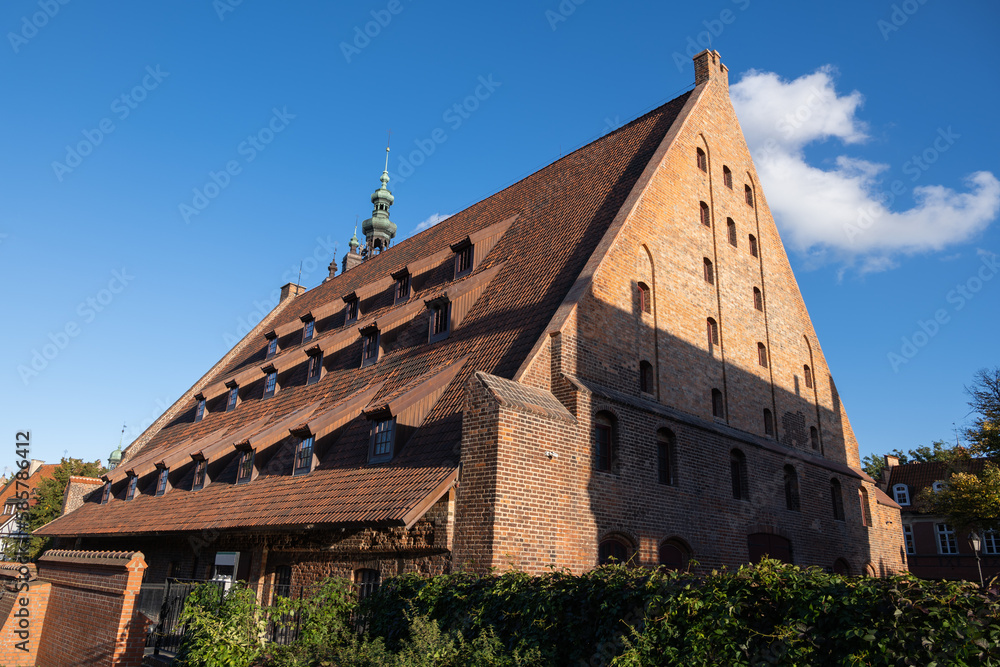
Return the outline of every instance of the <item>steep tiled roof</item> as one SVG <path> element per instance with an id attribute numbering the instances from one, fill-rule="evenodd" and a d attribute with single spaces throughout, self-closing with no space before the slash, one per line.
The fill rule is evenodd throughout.
<path id="1" fill-rule="evenodd" d="M 41 464 L 27 480 L 21 480 L 19 485 L 16 475 L 0 490 L 0 500 L 3 504 L 0 508 L 4 513 L 0 515 L 0 525 L 5 523 L 12 517 L 17 513 L 6 513 L 6 501 L 16 499 L 16 494 L 28 491 L 32 506 L 37 503 L 36 494 L 38 484 L 44 479 L 52 478 L 55 470 L 59 466 L 56 464 Z"/>
<path id="2" fill-rule="evenodd" d="M 902 465 L 894 466 L 889 469 L 888 490 L 891 495 L 893 485 L 904 484 L 909 485 L 911 501 L 925 488 L 929 487 L 936 481 L 946 481 L 953 472 L 970 472 L 976 474 L 981 473 L 988 459 L 979 458 L 959 461 L 952 463 L 937 462 L 921 463 L 909 463 Z"/>
<path id="3" fill-rule="evenodd" d="M 190 470 L 162 498 L 144 494 L 131 501 L 114 500 L 103 506 L 94 499 L 39 531 L 51 535 L 166 532 L 202 529 L 364 522 L 409 523 L 417 509 L 454 477 L 458 463 L 463 393 L 471 373 L 479 371 L 510 380 L 548 324 L 668 132 L 691 93 L 687 93 L 451 217 L 296 298 L 274 319 L 273 328 L 282 338 L 280 355 L 297 354 L 296 349 L 323 348 L 327 373 L 317 384 L 305 384 L 306 363 L 285 370 L 284 385 L 272 398 L 262 399 L 266 340 L 253 341 L 233 362 L 205 381 L 205 389 L 218 388 L 222 380 L 241 374 L 241 403 L 231 412 L 220 411 L 225 394 L 209 398 L 209 411 L 201 422 L 194 422 L 195 404 L 156 434 L 127 464 L 147 471 L 159 461 L 184 459 L 193 443 L 226 442 L 232 432 L 260 420 L 262 430 L 309 405 L 317 416 L 335 409 L 364 388 L 381 384 L 370 405 L 382 404 L 436 370 L 463 359 L 461 370 L 427 414 L 421 426 L 388 465 L 367 465 L 369 426 L 363 416 L 352 420 L 323 449 L 317 469 L 305 476 L 290 476 L 291 441 L 281 446 L 252 483 L 234 485 L 235 461 L 231 461 L 202 491 L 190 492 Z M 396 317 L 408 304 L 394 305 L 391 276 L 407 268 L 424 271 L 414 279 L 408 303 L 433 298 L 455 282 L 451 248 L 469 238 L 490 252 L 476 257 L 476 269 L 461 281 L 476 281 L 481 274 L 497 269 L 485 285 L 472 290 L 460 325 L 443 341 L 427 344 L 427 318 L 420 306 L 418 316 Z M 359 326 L 396 319 L 381 335 L 386 348 L 376 364 L 359 369 L 361 349 Z M 343 296 L 362 297 L 360 319 L 344 326 Z M 301 318 L 311 315 L 317 320 L 317 335 L 302 347 Z"/>

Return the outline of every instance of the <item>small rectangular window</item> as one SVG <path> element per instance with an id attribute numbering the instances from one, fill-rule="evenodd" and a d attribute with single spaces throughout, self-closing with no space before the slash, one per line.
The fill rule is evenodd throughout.
<path id="1" fill-rule="evenodd" d="M 250 481 L 253 473 L 255 453 L 254 450 L 247 450 L 242 452 L 240 456 L 237 474 L 237 483 L 245 483 Z"/>
<path id="2" fill-rule="evenodd" d="M 754 307 L 759 311 L 763 312 L 763 300 L 762 293 L 760 289 L 754 286 L 753 293 Z M 807 377 L 806 386 L 811 388 L 811 382 Z"/>
<path id="3" fill-rule="evenodd" d="M 755 236 L 751 234 L 749 237 L 749 247 L 751 255 L 758 258 L 758 249 L 757 240 Z"/>
<path id="4" fill-rule="evenodd" d="M 767 351 L 765 346 L 762 342 L 757 344 L 758 352 L 758 362 L 761 367 L 767 368 L 768 366 Z"/>
<path id="5" fill-rule="evenodd" d="M 607 471 L 611 471 L 611 449 L 612 429 L 610 425 L 606 424 L 595 424 L 596 463 L 597 470 Z"/>
<path id="6" fill-rule="evenodd" d="M 363 335 L 362 344 L 362 367 L 375 363 L 378 359 L 379 353 L 379 332 L 376 328 Z"/>
<path id="7" fill-rule="evenodd" d="M 732 219 L 728 219 L 727 224 L 728 242 L 734 247 L 738 247 L 737 236 L 737 231 L 735 223 Z"/>
<path id="8" fill-rule="evenodd" d="M 704 263 L 704 280 L 708 283 L 714 285 L 714 270 L 712 261 L 708 258 L 704 258 L 703 265 Z"/>
<path id="9" fill-rule="evenodd" d="M 101 504 L 107 504 L 111 497 L 112 485 L 111 481 L 105 482 L 102 497 Z M 12 511 L 7 513 L 13 513 Z"/>
<path id="10" fill-rule="evenodd" d="M 953 528 L 948 524 L 936 524 L 936 530 L 938 542 L 939 553 L 943 555 L 953 555 L 958 554 L 957 540 Z"/>
<path id="11" fill-rule="evenodd" d="M 266 398 L 273 396 L 276 390 L 276 383 L 277 371 L 272 371 L 266 374 L 264 392 L 263 397 Z"/>
<path id="12" fill-rule="evenodd" d="M 707 157 L 705 153 L 701 148 L 697 148 L 696 154 L 697 160 L 697 165 L 700 170 L 707 172 Z"/>
<path id="13" fill-rule="evenodd" d="M 309 363 L 307 377 L 307 384 L 312 384 L 320 380 L 322 370 L 323 356 L 322 352 L 309 356 Z"/>
<path id="14" fill-rule="evenodd" d="M 196 461 L 192 485 L 192 490 L 198 490 L 205 486 L 207 463 L 203 458 Z"/>
<path id="15" fill-rule="evenodd" d="M 132 500 L 136 494 L 138 478 L 134 475 L 130 475 L 125 500 Z"/>
<path id="16" fill-rule="evenodd" d="M 313 459 L 314 439 L 312 435 L 299 442 L 296 450 L 293 474 L 304 474 L 310 472 L 312 465 Z"/>
<path id="17" fill-rule="evenodd" d="M 915 541 L 912 526 L 908 525 L 903 526 L 905 548 L 907 555 L 915 555 Z"/>
<path id="18" fill-rule="evenodd" d="M 229 389 L 227 401 L 226 412 L 234 410 L 237 404 L 238 398 L 238 387 L 234 386 Z"/>
<path id="19" fill-rule="evenodd" d="M 747 205 L 754 207 L 754 198 L 752 189 L 749 185 L 745 185 L 745 197 Z"/>
<path id="20" fill-rule="evenodd" d="M 373 461 L 378 460 L 385 460 L 391 458 L 393 454 L 395 427 L 395 418 L 374 422 L 372 427 L 371 444 L 371 458 Z"/>
<path id="21" fill-rule="evenodd" d="M 315 320 L 309 319 L 304 323 L 303 334 L 303 343 L 309 342 L 313 339 L 315 331 Z"/>
<path id="22" fill-rule="evenodd" d="M 350 324 L 358 319 L 359 309 L 358 298 L 351 298 L 346 301 L 345 314 L 345 323 Z"/>
<path id="23" fill-rule="evenodd" d="M 456 252 L 455 265 L 455 278 L 468 274 L 472 270 L 474 247 L 473 245 L 469 245 Z"/>
<path id="24" fill-rule="evenodd" d="M 429 342 L 433 343 L 448 337 L 450 330 L 450 302 L 445 301 L 437 303 L 431 307 L 430 316 L 430 338 Z"/>
<path id="25" fill-rule="evenodd" d="M 206 405 L 206 400 L 203 398 L 197 401 L 196 408 L 195 417 L 194 421 L 197 422 L 201 421 L 203 419 Z"/>
<path id="26" fill-rule="evenodd" d="M 733 189 L 733 184 L 732 173 L 730 169 L 726 166 L 723 167 L 724 184 L 728 189 Z"/>
<path id="27" fill-rule="evenodd" d="M 399 303 L 408 299 L 410 294 L 410 276 L 408 272 L 400 275 L 396 278 L 394 294 L 394 302 Z"/>
<path id="28" fill-rule="evenodd" d="M 274 356 L 277 351 L 278 341 L 277 337 L 269 339 L 266 352 L 266 358 L 270 358 Z"/>
<path id="29" fill-rule="evenodd" d="M 982 552 L 988 555 L 996 555 L 1000 554 L 1000 535 L 994 530 L 985 530 L 982 535 Z"/>
<path id="30" fill-rule="evenodd" d="M 162 496 L 166 492 L 167 488 L 169 469 L 163 468 L 159 472 L 155 494 L 157 496 Z"/>

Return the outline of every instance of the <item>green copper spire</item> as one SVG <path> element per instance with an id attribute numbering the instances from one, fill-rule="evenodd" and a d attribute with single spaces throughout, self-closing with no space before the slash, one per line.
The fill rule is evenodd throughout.
<path id="1" fill-rule="evenodd" d="M 366 255 L 370 256 L 388 248 L 396 233 L 397 227 L 389 218 L 389 209 L 395 199 L 387 187 L 390 178 L 387 169 L 388 165 L 389 149 L 387 145 L 385 168 L 380 178 L 381 186 L 372 194 L 371 199 L 374 206 L 372 217 L 362 222 L 362 231 L 366 238 Z"/>

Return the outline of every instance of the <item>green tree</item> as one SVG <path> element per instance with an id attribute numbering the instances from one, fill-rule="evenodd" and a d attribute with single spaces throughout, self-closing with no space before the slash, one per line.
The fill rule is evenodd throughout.
<path id="1" fill-rule="evenodd" d="M 1000 469 L 994 463 L 986 463 L 982 472 L 978 475 L 962 472 L 953 473 L 940 491 L 936 492 L 929 488 L 924 489 L 917 499 L 917 507 L 922 511 L 947 516 L 949 523 L 961 529 L 1000 530 Z"/>
<path id="2" fill-rule="evenodd" d="M 36 502 L 28 509 L 26 530 L 29 534 L 61 515 L 65 491 L 71 476 L 98 477 L 106 472 L 100 461 L 88 462 L 73 458 L 63 458 L 55 469 L 51 478 L 42 479 L 36 487 L 35 498 Z M 48 545 L 49 539 L 32 535 L 27 552 L 28 559 L 35 560 Z"/>
<path id="3" fill-rule="evenodd" d="M 992 369 L 981 369 L 974 375 L 972 387 L 966 387 L 966 392 L 970 398 L 968 405 L 975 416 L 971 426 L 966 428 L 965 434 L 975 454 L 996 460 L 1000 459 L 1000 366 Z"/>

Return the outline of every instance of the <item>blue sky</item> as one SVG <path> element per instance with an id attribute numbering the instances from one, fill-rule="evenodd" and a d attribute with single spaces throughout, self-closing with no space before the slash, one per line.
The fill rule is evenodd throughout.
<path id="1" fill-rule="evenodd" d="M 392 129 L 393 218 L 401 236 L 463 208 L 691 87 L 690 55 L 710 44 L 730 68 L 734 99 L 818 334 L 865 455 L 949 438 L 968 415 L 963 387 L 979 367 L 997 365 L 1000 284 L 991 265 L 1000 249 L 997 215 L 1000 136 L 997 131 L 1000 6 L 990 2 L 941 1 L 808 3 L 725 0 L 701 3 L 577 2 L 435 3 L 412 1 L 255 3 L 232 0 L 97 4 L 65 0 L 9 0 L 0 9 L 0 118 L 0 278 L 3 282 L 0 434 L 11 444 L 0 465 L 14 465 L 14 431 L 31 429 L 34 458 L 107 458 L 125 421 L 127 442 L 195 382 L 274 301 L 276 288 L 301 274 L 307 288 L 322 281 L 336 243 L 342 256 L 358 215 L 366 218 L 382 167 L 387 129 Z M 458 112 L 453 108 L 478 92 L 479 98 Z"/>

